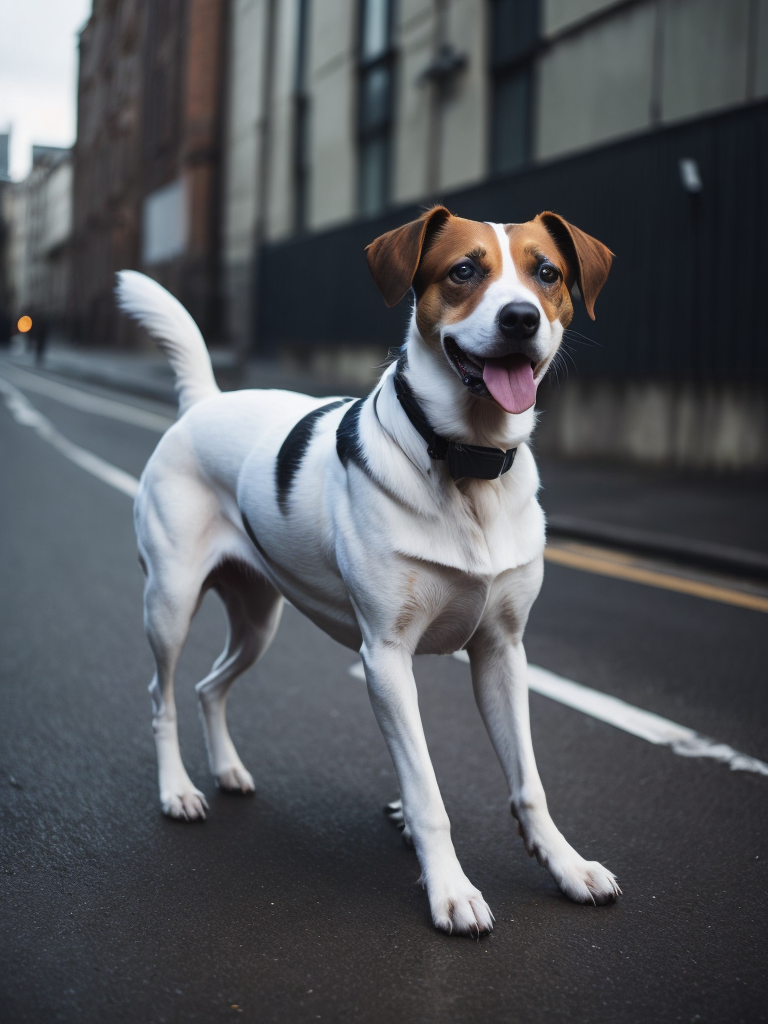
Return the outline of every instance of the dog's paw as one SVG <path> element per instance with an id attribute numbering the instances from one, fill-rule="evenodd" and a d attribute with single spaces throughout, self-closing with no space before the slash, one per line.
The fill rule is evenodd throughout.
<path id="1" fill-rule="evenodd" d="M 474 887 L 462 873 L 462 878 L 452 885 L 446 886 L 440 884 L 427 886 L 433 923 L 439 929 L 453 935 L 468 935 L 476 937 L 493 929 L 494 917 L 481 892 Z"/>
<path id="2" fill-rule="evenodd" d="M 215 773 L 216 785 L 221 789 L 228 792 L 239 793 L 246 795 L 255 792 L 255 784 L 251 775 L 241 763 L 230 766 Z"/>
<path id="3" fill-rule="evenodd" d="M 572 900 L 582 904 L 604 905 L 614 901 L 621 895 L 621 890 L 614 875 L 597 861 L 587 861 L 576 855 L 572 864 L 564 865 L 556 871 L 551 865 L 551 872 L 562 892 Z"/>
<path id="4" fill-rule="evenodd" d="M 205 820 L 206 816 L 205 811 L 209 808 L 203 793 L 190 784 L 190 788 L 177 792 L 161 792 L 161 804 L 163 813 L 172 818 L 186 821 Z"/>
<path id="5" fill-rule="evenodd" d="M 573 901 L 584 904 L 602 905 L 615 901 L 621 892 L 615 876 L 599 862 L 585 860 L 566 840 L 550 820 L 525 820 L 517 814 L 513 806 L 512 813 L 518 820 L 518 830 L 523 839 L 528 855 L 536 857 L 540 865 L 548 870 L 562 892 Z"/>
<path id="6" fill-rule="evenodd" d="M 567 897 L 576 902 L 584 904 L 603 905 L 614 901 L 622 893 L 615 876 L 599 862 L 585 860 L 568 844 L 563 840 L 557 845 L 563 847 L 554 854 L 546 854 L 540 848 L 533 851 L 542 865 L 547 868 L 560 889 Z"/>

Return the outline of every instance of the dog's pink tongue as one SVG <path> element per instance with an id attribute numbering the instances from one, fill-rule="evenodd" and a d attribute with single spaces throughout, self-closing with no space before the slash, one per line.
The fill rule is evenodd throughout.
<path id="1" fill-rule="evenodd" d="M 521 354 L 515 354 L 503 358 L 486 360 L 483 375 L 483 379 L 492 397 L 509 413 L 522 413 L 534 404 L 536 396 L 536 386 L 530 359 Z"/>

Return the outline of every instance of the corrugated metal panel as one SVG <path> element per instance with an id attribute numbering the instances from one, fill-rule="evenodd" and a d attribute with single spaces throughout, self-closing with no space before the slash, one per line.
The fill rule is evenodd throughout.
<path id="1" fill-rule="evenodd" d="M 479 220 L 522 221 L 549 207 L 612 247 L 617 257 L 606 288 L 596 304 L 598 320 L 592 324 L 580 308 L 573 327 L 595 343 L 571 345 L 580 375 L 717 378 L 768 378 L 768 337 L 764 309 L 768 299 L 764 245 L 768 232 L 768 102 L 645 135 L 572 158 L 489 181 L 480 186 L 443 197 L 454 213 Z M 408 314 L 407 300 L 394 310 L 386 310 L 369 276 L 363 253 L 364 246 L 379 234 L 419 214 L 416 207 L 406 207 L 377 219 L 266 248 L 260 261 L 261 351 L 274 351 L 282 345 L 379 343 L 383 348 L 401 343 Z M 704 189 L 698 196 L 684 191 L 679 170 L 680 158 L 697 160 Z"/>

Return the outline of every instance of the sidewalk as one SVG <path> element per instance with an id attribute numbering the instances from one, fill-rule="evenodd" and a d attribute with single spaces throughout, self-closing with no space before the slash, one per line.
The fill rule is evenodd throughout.
<path id="1" fill-rule="evenodd" d="M 714 476 L 696 475 L 637 467 L 558 462 L 538 457 L 542 486 L 540 498 L 548 518 L 548 531 L 551 536 L 567 537 L 667 558 L 733 574 L 768 580 L 768 477 Z M 175 404 L 172 373 L 165 357 L 158 353 L 124 353 L 53 348 L 46 355 L 44 371 Z M 240 387 L 284 388 L 315 395 L 362 394 L 360 387 L 264 361 L 249 361 L 242 382 L 238 382 L 237 366 L 230 351 L 211 351 L 218 383 L 225 389 Z M 33 368 L 30 355 L 14 356 L 15 364 Z"/>
<path id="2" fill-rule="evenodd" d="M 42 370 L 88 382 L 176 404 L 173 376 L 168 360 L 161 352 L 121 352 L 53 347 L 46 354 Z M 333 378 L 285 367 L 268 360 L 250 360 L 241 377 L 233 352 L 222 349 L 211 349 L 210 353 L 217 381 L 224 391 L 242 388 L 271 388 L 293 390 L 317 396 L 337 394 L 361 396 L 368 391 Z M 34 365 L 33 356 L 26 354 L 11 357 L 21 366 L 32 369 Z"/>

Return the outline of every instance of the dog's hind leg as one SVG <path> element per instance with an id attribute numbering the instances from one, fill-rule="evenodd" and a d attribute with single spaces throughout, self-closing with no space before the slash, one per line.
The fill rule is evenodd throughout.
<path id="1" fill-rule="evenodd" d="M 180 571 L 177 565 L 175 573 L 149 574 L 145 591 L 145 630 L 156 661 L 156 673 L 149 687 L 153 705 L 153 728 L 157 753 L 160 796 L 163 812 L 171 817 L 188 820 L 204 819 L 207 806 L 204 795 L 192 784 L 183 763 L 179 747 L 174 689 L 174 676 L 179 657 L 188 634 L 190 624 L 202 597 L 201 582 Z"/>
<path id="2" fill-rule="evenodd" d="M 228 635 L 224 650 L 215 663 L 210 674 L 196 686 L 207 745 L 211 771 L 219 787 L 225 790 L 246 793 L 255 789 L 252 777 L 241 761 L 230 736 L 226 720 L 226 697 L 236 678 L 256 661 L 270 644 L 279 623 L 284 600 L 269 582 L 252 570 L 227 561 L 213 573 L 209 581 L 224 603 L 228 621 Z"/>

